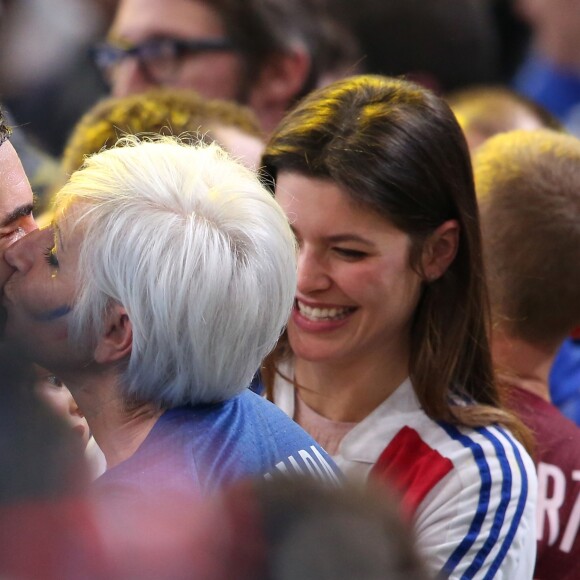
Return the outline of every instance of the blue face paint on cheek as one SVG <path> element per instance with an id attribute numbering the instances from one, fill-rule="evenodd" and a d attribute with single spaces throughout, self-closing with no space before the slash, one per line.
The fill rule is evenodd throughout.
<path id="1" fill-rule="evenodd" d="M 72 308 L 68 306 L 64 305 L 52 310 L 37 314 L 36 317 L 38 320 L 45 321 L 52 321 L 65 316 L 70 312 L 71 312 Z"/>

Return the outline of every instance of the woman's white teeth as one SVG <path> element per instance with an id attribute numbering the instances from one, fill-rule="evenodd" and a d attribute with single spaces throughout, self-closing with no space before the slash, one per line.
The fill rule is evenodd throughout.
<path id="1" fill-rule="evenodd" d="M 312 308 L 298 301 L 297 303 L 300 313 L 307 318 L 313 320 L 337 320 L 345 317 L 353 308 Z"/>

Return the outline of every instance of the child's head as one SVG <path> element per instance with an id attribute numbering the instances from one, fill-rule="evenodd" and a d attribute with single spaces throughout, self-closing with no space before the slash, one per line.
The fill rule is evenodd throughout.
<path id="1" fill-rule="evenodd" d="M 46 402 L 59 416 L 63 417 L 72 428 L 74 432 L 78 434 L 85 446 L 88 442 L 90 435 L 88 424 L 67 387 L 55 376 L 47 370 L 35 364 L 35 390 L 42 400 Z"/>

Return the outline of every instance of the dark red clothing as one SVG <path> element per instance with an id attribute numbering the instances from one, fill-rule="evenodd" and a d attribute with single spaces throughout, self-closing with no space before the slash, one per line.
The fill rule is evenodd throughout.
<path id="1" fill-rule="evenodd" d="M 536 461 L 538 476 L 537 536 L 538 542 L 537 560 L 534 578 L 541 580 L 580 580 L 580 428 L 566 417 L 553 405 L 533 393 L 514 386 L 510 393 L 513 404 L 513 409 L 527 426 L 533 430 L 536 438 Z"/>
<path id="2" fill-rule="evenodd" d="M 58 580 L 75 580 L 81 578 L 89 580 L 101 580 L 111 578 L 110 571 L 105 563 L 103 547 L 96 524 L 92 508 L 84 499 L 69 498 L 50 500 L 29 500 L 0 506 L 0 578 Z"/>

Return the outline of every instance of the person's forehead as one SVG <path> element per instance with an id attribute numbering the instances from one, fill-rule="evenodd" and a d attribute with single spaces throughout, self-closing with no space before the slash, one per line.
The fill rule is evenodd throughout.
<path id="1" fill-rule="evenodd" d="M 0 147 L 0 222 L 16 208 L 27 204 L 31 204 L 33 200 L 32 192 L 28 180 L 16 151 L 9 141 L 5 141 Z"/>
<path id="2" fill-rule="evenodd" d="M 133 42 L 140 42 L 148 38 L 166 36 L 189 38 L 219 36 L 224 35 L 224 26 L 221 18 L 217 11 L 211 7 L 210 3 L 194 0 L 122 0 L 110 32 L 110 37 L 114 39 L 121 39 Z"/>
<path id="3" fill-rule="evenodd" d="M 231 126 L 219 125 L 212 129 L 216 140 L 230 155 L 239 160 L 246 166 L 252 169 L 258 169 L 265 145 L 262 139 L 248 133 L 237 127 Z"/>
<path id="4" fill-rule="evenodd" d="M 85 237 L 88 225 L 91 221 L 92 214 L 91 209 L 94 207 L 77 199 L 74 195 L 54 207 L 50 226 L 58 238 L 68 250 L 71 247 L 78 249 L 77 247 Z"/>

